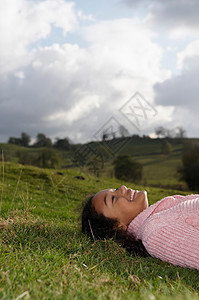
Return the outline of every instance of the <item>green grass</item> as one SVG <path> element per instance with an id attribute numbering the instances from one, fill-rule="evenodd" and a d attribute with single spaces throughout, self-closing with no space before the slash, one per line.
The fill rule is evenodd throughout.
<path id="1" fill-rule="evenodd" d="M 181 190 L 186 190 L 187 188 L 186 183 L 180 180 L 180 177 L 177 170 L 182 165 L 181 159 L 183 151 L 183 145 L 173 144 L 173 152 L 168 155 L 163 155 L 160 150 L 161 144 L 161 140 L 148 141 L 142 142 L 135 144 L 129 142 L 129 144 L 119 153 L 127 154 L 131 155 L 134 159 L 142 164 L 143 168 L 143 178 L 141 184 L 147 186 L 147 185 L 151 186 L 169 188 Z M 100 173 L 101 176 L 114 177 L 113 164 L 113 160 L 111 160 L 106 162 L 104 167 Z"/>
<path id="2" fill-rule="evenodd" d="M 5 163 L 3 172 L 2 164 L 0 164 L 0 193 L 2 200 L 0 226 L 0 299 L 15 299 L 21 295 L 21 299 L 191 299 L 199 299 L 199 275 L 198 271 L 174 266 L 153 258 L 131 257 L 127 252 L 112 241 L 98 241 L 94 243 L 86 237 L 80 233 L 80 217 L 81 204 L 88 194 L 97 192 L 98 190 L 110 187 L 117 187 L 122 183 L 117 180 L 105 178 L 97 178 L 83 174 L 85 181 L 74 178 L 81 173 L 73 170 L 45 170 L 33 167 L 27 167 L 12 163 Z M 178 191 L 147 187 L 150 205 L 165 196 L 178 193 Z"/>
<path id="3" fill-rule="evenodd" d="M 143 165 L 143 176 L 142 185 L 147 186 L 147 185 L 168 188 L 173 188 L 181 190 L 186 190 L 187 188 L 186 184 L 179 179 L 178 169 L 181 165 L 181 159 L 184 150 L 188 148 L 193 144 L 197 145 L 199 143 L 199 139 L 170 139 L 169 141 L 172 145 L 173 152 L 168 155 L 161 154 L 161 150 L 163 139 L 132 138 L 131 138 L 121 139 L 117 142 L 114 140 L 108 141 L 104 143 L 99 142 L 95 143 L 93 142 L 88 145 L 96 150 L 96 147 L 103 156 L 104 163 L 99 163 L 100 170 L 99 173 L 100 177 L 107 177 L 114 178 L 113 161 L 118 154 L 128 154 Z M 29 148 L 22 147 L 10 144 L 0 144 L 0 148 L 4 151 L 5 160 L 17 163 L 20 155 L 30 155 L 36 158 L 41 150 L 40 148 L 29 147 Z M 81 145 L 73 145 L 73 149 L 70 151 L 66 151 L 56 150 L 60 158 L 60 168 L 66 168 L 70 167 L 74 164 L 73 160 L 74 152 L 78 150 Z M 116 156 L 111 155 L 109 150 L 110 150 Z M 120 143 L 125 147 L 120 148 Z M 83 146 L 87 149 L 87 143 Z"/>

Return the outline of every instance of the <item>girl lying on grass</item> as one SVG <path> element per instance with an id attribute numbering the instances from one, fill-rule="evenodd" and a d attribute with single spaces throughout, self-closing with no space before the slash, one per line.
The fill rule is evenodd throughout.
<path id="1" fill-rule="evenodd" d="M 122 185 L 119 189 L 108 189 L 100 191 L 88 200 L 82 212 L 82 232 L 87 234 L 94 239 L 107 239 L 112 238 L 130 252 L 130 253 L 143 256 L 149 255 L 171 263 L 175 265 L 197 269 L 199 270 L 199 195 L 182 196 L 178 195 L 167 197 L 148 207 L 147 191 L 141 191 L 133 190 Z"/>

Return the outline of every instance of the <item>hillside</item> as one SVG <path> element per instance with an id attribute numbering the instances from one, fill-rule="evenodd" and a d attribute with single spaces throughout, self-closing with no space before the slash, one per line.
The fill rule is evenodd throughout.
<path id="1" fill-rule="evenodd" d="M 165 140 L 166 139 L 133 138 L 122 138 L 118 139 L 102 142 L 84 145 L 84 152 L 89 152 L 88 146 L 94 149 L 98 153 L 102 155 L 102 160 L 99 154 L 95 156 L 98 161 L 96 164 L 99 168 L 99 176 L 105 176 L 114 178 L 113 165 L 114 158 L 119 154 L 128 154 L 143 165 L 143 179 L 141 183 L 146 186 L 153 186 L 186 190 L 187 188 L 186 184 L 179 179 L 178 169 L 181 165 L 181 159 L 184 152 L 191 147 L 199 144 L 199 139 L 169 139 L 169 142 L 172 146 L 172 151 L 169 155 L 162 154 L 162 146 Z"/>
<path id="2" fill-rule="evenodd" d="M 82 145 L 71 145 L 71 150 L 68 151 L 53 149 L 59 160 L 58 167 L 64 169 L 71 168 L 89 171 L 89 165 L 93 165 L 98 168 L 98 173 L 94 169 L 94 173 L 100 177 L 107 177 L 114 178 L 113 165 L 114 158 L 119 154 L 129 154 L 143 165 L 143 179 L 141 183 L 146 186 L 154 186 L 168 188 L 187 189 L 186 184 L 180 180 L 177 170 L 181 165 L 181 159 L 183 152 L 192 145 L 199 144 L 199 139 L 170 139 L 169 141 L 172 146 L 172 152 L 168 155 L 162 154 L 162 145 L 165 139 L 156 139 L 134 137 L 130 138 L 122 138 L 101 142 L 93 142 Z M 41 166 L 38 162 L 38 157 L 42 151 L 48 151 L 48 149 L 31 147 L 26 148 L 10 144 L 0 144 L 0 147 L 3 151 L 5 161 L 18 162 L 25 164 L 32 164 L 31 161 L 37 161 L 37 165 Z M 90 171 L 93 175 L 93 170 Z"/>
<path id="3" fill-rule="evenodd" d="M 7 299 L 57 299 L 188 299 L 198 299 L 199 286 L 198 277 L 198 271 L 173 266 L 150 257 L 148 258 L 131 257 L 127 252 L 112 241 L 93 242 L 80 233 L 80 225 L 79 220 L 81 209 L 81 204 L 88 194 L 110 187 L 117 187 L 122 184 L 119 180 L 104 178 L 96 178 L 71 169 L 65 170 L 39 169 L 39 168 L 11 163 L 0 164 L 1 217 L 0 222 L 0 264 L 1 268 L 0 277 L 0 299 Z M 179 193 L 178 191 L 153 188 L 147 188 L 150 204 L 170 194 Z M 143 186 L 135 186 L 140 190 Z M 128 182 L 121 182 L 128 186 Z M 76 177 L 80 175 L 84 177 Z"/>

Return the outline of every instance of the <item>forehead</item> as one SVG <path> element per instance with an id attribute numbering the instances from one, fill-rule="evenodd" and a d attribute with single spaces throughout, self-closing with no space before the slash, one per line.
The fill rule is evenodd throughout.
<path id="1" fill-rule="evenodd" d="M 105 189 L 103 190 L 102 190 L 98 192 L 93 196 L 96 197 L 97 197 L 105 193 L 106 193 L 112 189 Z"/>
<path id="2" fill-rule="evenodd" d="M 105 198 L 107 194 L 110 190 L 111 189 L 105 189 L 107 190 L 103 190 L 95 194 L 92 200 L 92 204 L 95 209 L 98 213 L 100 213 L 104 212 L 104 209 L 106 209 L 105 200 Z"/>
<path id="3" fill-rule="evenodd" d="M 102 190 L 95 194 L 93 198 L 92 203 L 94 207 L 98 204 L 100 205 L 104 203 L 104 199 L 107 194 L 111 189 L 104 189 L 106 190 Z"/>
<path id="4" fill-rule="evenodd" d="M 93 202 L 94 200 L 95 202 L 99 199 L 103 198 L 107 193 L 107 192 L 111 190 L 109 189 L 104 189 L 106 190 L 102 190 L 95 194 L 93 198 Z"/>

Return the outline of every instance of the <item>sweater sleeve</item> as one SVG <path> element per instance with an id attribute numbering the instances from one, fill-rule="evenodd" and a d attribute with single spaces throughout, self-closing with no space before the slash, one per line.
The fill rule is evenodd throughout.
<path id="1" fill-rule="evenodd" d="M 164 198 L 157 203 L 159 203 L 153 212 L 153 213 L 157 213 L 159 212 L 167 209 L 177 205 L 181 203 L 193 200 L 197 198 L 199 198 L 199 195 L 197 194 L 193 194 L 195 195 L 190 195 L 184 196 L 180 195 L 168 196 Z"/>
<path id="2" fill-rule="evenodd" d="M 199 228 L 197 228 L 185 223 L 178 224 L 173 224 L 166 227 L 163 227 L 157 231 L 155 231 L 148 236 L 147 240 L 143 240 L 143 244 L 151 256 L 161 259 L 162 261 L 166 261 L 179 266 L 187 267 L 199 270 Z"/>

